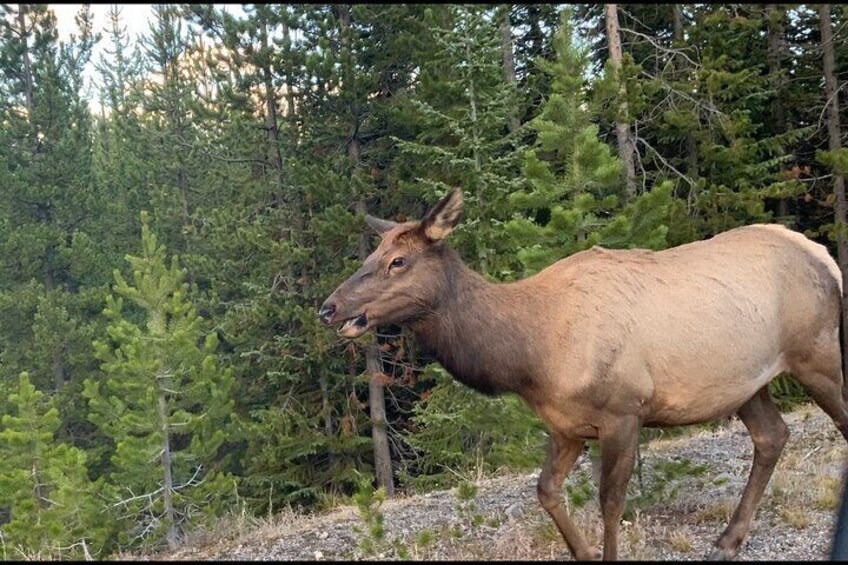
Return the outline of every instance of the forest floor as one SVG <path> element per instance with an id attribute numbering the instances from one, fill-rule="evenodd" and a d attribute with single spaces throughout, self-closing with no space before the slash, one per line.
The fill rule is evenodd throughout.
<path id="1" fill-rule="evenodd" d="M 442 560 L 529 560 L 572 559 L 563 541 L 536 498 L 537 473 L 505 474 L 477 481 L 477 495 L 461 509 L 457 489 L 400 497 L 385 502 L 380 508 L 385 523 L 385 540 L 374 542 L 371 552 L 363 551 L 361 542 L 369 537 L 356 506 L 342 506 L 320 514 L 304 515 L 288 512 L 263 520 L 235 516 L 220 522 L 214 529 L 193 533 L 180 551 L 141 556 L 120 556 L 124 559 L 191 560 L 322 560 L 387 559 Z M 702 560 L 726 524 L 739 499 L 751 465 L 753 449 L 748 433 L 740 421 L 733 419 L 725 425 L 707 429 L 692 428 L 685 436 L 649 441 L 641 449 L 641 481 L 635 472 L 628 491 L 631 507 L 623 520 L 619 540 L 619 554 L 621 559 Z M 810 404 L 783 416 L 790 428 L 790 439 L 763 498 L 749 534 L 736 559 L 740 560 L 828 560 L 841 488 L 841 475 L 848 449 L 832 422 L 816 407 Z M 599 542 L 601 530 L 591 461 L 584 452 L 566 481 L 572 515 L 591 543 Z"/>

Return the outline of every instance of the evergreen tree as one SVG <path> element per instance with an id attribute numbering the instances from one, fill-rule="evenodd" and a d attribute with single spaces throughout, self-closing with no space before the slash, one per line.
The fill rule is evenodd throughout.
<path id="1" fill-rule="evenodd" d="M 401 149 L 411 158 L 399 172 L 403 178 L 398 188 L 408 195 L 432 201 L 444 196 L 449 187 L 461 188 L 465 196 L 465 220 L 456 232 L 454 241 L 470 265 L 496 278 L 509 277 L 511 272 L 499 254 L 504 244 L 498 222 L 504 218 L 508 194 L 518 189 L 521 185 L 517 133 L 508 134 L 509 122 L 518 107 L 516 84 L 505 81 L 502 69 L 502 52 L 497 24 L 489 7 L 468 5 L 429 8 L 424 12 L 433 37 L 417 53 L 421 70 L 414 92 L 408 99 L 407 119 L 414 122 L 417 131 L 412 139 L 398 139 Z"/>
<path id="2" fill-rule="evenodd" d="M 86 468 L 86 454 L 79 449 L 55 441 L 54 435 L 60 424 L 58 411 L 51 401 L 31 384 L 28 373 L 20 373 L 17 390 L 9 395 L 8 400 L 13 412 L 3 415 L 0 433 L 0 506 L 9 516 L 0 528 L 3 544 L 4 559 L 36 558 L 43 559 L 67 558 L 76 559 L 101 556 L 109 526 L 104 520 L 96 494 L 97 486 L 89 481 Z"/>
<path id="3" fill-rule="evenodd" d="M 116 270 L 114 291 L 117 296 L 109 295 L 104 313 L 111 321 L 107 329 L 108 339 L 95 341 L 96 356 L 103 362 L 104 379 L 86 379 L 85 394 L 90 400 L 90 418 L 115 444 L 109 481 L 112 507 L 120 510 L 119 515 L 126 528 L 119 539 L 123 545 L 137 539 L 155 545 L 164 537 L 171 549 L 177 546 L 179 526 L 194 514 L 211 514 L 221 509 L 222 497 L 232 490 L 232 479 L 216 471 L 219 449 L 227 437 L 232 403 L 230 396 L 232 376 L 229 370 L 219 368 L 216 358 L 217 336 L 214 331 L 203 336 L 202 322 L 190 301 L 190 289 L 176 256 L 167 263 L 164 246 L 159 246 L 142 213 L 142 255 L 126 257 L 132 270 L 132 285 Z M 123 312 L 124 297 L 137 307 L 141 319 Z"/>
<path id="4" fill-rule="evenodd" d="M 7 259 L 0 275 L 0 366 L 6 376 L 27 370 L 38 390 L 59 392 L 56 404 L 62 419 L 59 435 L 81 445 L 89 434 L 79 396 L 84 375 L 93 368 L 90 338 L 97 325 L 95 304 L 101 303 L 104 278 L 109 272 L 108 239 L 101 230 L 99 203 L 108 200 L 92 181 L 91 137 L 93 124 L 83 92 L 82 75 L 97 37 L 92 29 L 90 10 L 84 5 L 77 16 L 78 32 L 65 42 L 59 42 L 55 16 L 46 5 L 21 4 L 0 6 L 0 135 L 0 248 Z"/>
<path id="5" fill-rule="evenodd" d="M 526 113 L 517 91 L 517 83 L 503 68 L 503 48 L 498 11 L 486 6 L 450 6 L 429 7 L 424 11 L 429 35 L 415 52 L 422 74 L 399 105 L 398 118 L 408 122 L 406 137 L 397 137 L 401 149 L 407 157 L 396 164 L 399 192 L 410 203 L 403 212 L 413 218 L 415 208 L 444 195 L 449 186 L 460 188 L 465 195 L 465 218 L 450 239 L 473 268 L 494 279 L 514 279 L 516 265 L 504 251 L 510 246 L 502 222 L 510 216 L 509 194 L 521 187 L 520 151 L 524 132 L 513 121 Z M 489 399 L 464 389 L 433 366 L 420 375 L 417 389 L 421 391 L 421 397 L 403 439 L 412 449 L 404 464 L 405 479 L 417 484 L 448 484 L 457 478 L 448 471 L 490 470 L 489 463 L 522 467 L 536 462 L 523 449 L 541 439 L 536 418 L 517 398 Z M 418 358 L 417 365 L 428 361 Z"/>
<path id="6" fill-rule="evenodd" d="M 544 427 L 532 411 L 516 396 L 488 398 L 458 382 L 436 364 L 427 367 L 420 379 L 428 388 L 413 408 L 409 431 L 403 438 L 414 450 L 413 455 L 403 461 L 402 478 L 417 489 L 428 490 L 451 487 L 467 477 L 480 477 L 505 467 L 516 471 L 540 467 L 544 459 L 546 436 Z"/>
<path id="7" fill-rule="evenodd" d="M 627 193 L 620 173 L 621 165 L 609 147 L 599 139 L 598 126 L 592 123 L 584 81 L 588 59 L 585 50 L 575 46 L 570 21 L 571 15 L 569 10 L 562 13 L 561 23 L 554 40 L 555 57 L 552 61 L 540 60 L 539 65 L 551 75 L 551 93 L 544 102 L 539 114 L 530 124 L 538 135 L 535 148 L 526 151 L 524 169 L 530 190 L 513 193 L 509 198 L 519 214 L 504 226 L 518 249 L 518 257 L 526 274 L 533 273 L 561 258 L 596 244 L 612 247 L 643 247 L 658 249 L 665 247 L 670 213 L 673 207 L 670 186 L 664 185 L 642 193 L 630 205 L 624 202 Z"/>

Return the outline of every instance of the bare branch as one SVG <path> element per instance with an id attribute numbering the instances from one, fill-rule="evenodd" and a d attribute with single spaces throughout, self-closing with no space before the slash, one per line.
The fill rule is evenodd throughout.
<path id="1" fill-rule="evenodd" d="M 683 49 L 667 48 L 657 43 L 654 39 L 647 35 L 627 28 L 621 27 L 620 30 L 644 39 L 657 49 L 673 56 L 676 55 L 680 55 L 690 63 L 694 68 L 699 68 L 700 64 L 691 59 L 684 51 Z"/>
<path id="2" fill-rule="evenodd" d="M 692 179 L 683 173 L 681 172 L 670 163 L 652 146 L 643 137 L 635 136 L 637 142 L 642 142 L 646 147 L 649 150 L 661 161 L 661 163 L 671 170 L 692 187 L 696 187 L 697 183 Z"/>

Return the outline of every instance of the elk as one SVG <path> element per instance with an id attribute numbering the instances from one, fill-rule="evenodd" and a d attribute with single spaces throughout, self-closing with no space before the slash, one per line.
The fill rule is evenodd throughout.
<path id="1" fill-rule="evenodd" d="M 458 224 L 462 209 L 462 193 L 454 189 L 419 221 L 398 223 L 366 216 L 366 222 L 383 237 L 380 243 L 359 269 L 329 296 L 317 313 L 326 325 L 339 325 L 339 334 L 352 340 L 377 325 L 394 324 L 409 326 L 418 341 L 459 381 L 485 394 L 516 393 L 533 409 L 550 430 L 549 452 L 537 484 L 538 500 L 554 521 L 575 559 L 615 560 L 626 487 L 634 467 L 640 428 L 701 423 L 737 414 L 749 432 L 754 446 L 753 464 L 739 504 L 709 557 L 727 560 L 736 555 L 790 432 L 769 394 L 768 383 L 783 371 L 792 373 L 848 440 L 848 393 L 842 375 L 841 324 L 842 276 L 826 248 L 782 226 L 761 224 L 732 229 L 708 239 L 660 251 L 593 248 L 568 256 L 530 277 L 510 283 L 492 283 L 469 268 L 444 240 Z M 589 439 L 599 440 L 601 453 L 599 500 L 603 523 L 603 554 L 589 546 L 570 518 L 561 501 L 562 483 Z"/>

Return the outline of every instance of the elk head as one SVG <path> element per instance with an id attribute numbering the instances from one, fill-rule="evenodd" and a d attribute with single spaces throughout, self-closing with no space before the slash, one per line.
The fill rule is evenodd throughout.
<path id="1" fill-rule="evenodd" d="M 462 210 L 462 196 L 460 190 L 454 190 L 430 210 L 422 220 L 398 223 L 367 216 L 366 223 L 382 237 L 381 243 L 356 272 L 339 286 L 322 305 L 318 312 L 320 319 L 327 325 L 342 324 L 338 332 L 346 338 L 357 338 L 369 329 L 378 325 L 405 323 L 433 311 L 446 283 L 444 262 L 441 257 L 445 249 L 442 241 L 457 226 Z"/>

